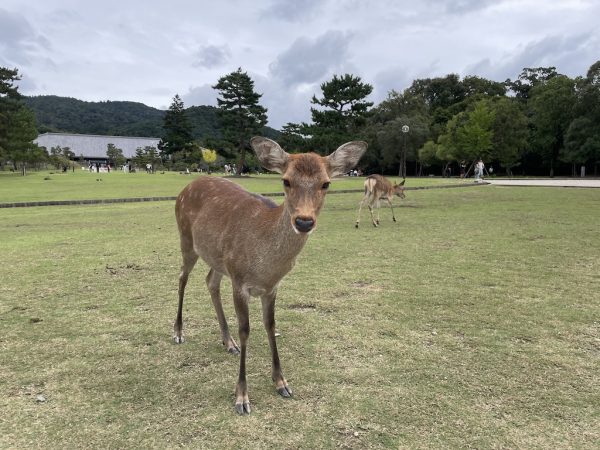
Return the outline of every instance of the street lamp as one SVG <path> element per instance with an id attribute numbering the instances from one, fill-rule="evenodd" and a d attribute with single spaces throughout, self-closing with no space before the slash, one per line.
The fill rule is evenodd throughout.
<path id="1" fill-rule="evenodd" d="M 408 125 L 403 125 L 401 129 L 401 130 L 403 134 L 403 150 L 400 167 L 399 174 L 400 177 L 401 175 L 404 179 L 405 178 L 406 172 L 406 136 L 410 129 Z"/>

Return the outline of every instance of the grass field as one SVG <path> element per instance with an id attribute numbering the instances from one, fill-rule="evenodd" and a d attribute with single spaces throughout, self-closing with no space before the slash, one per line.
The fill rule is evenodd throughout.
<path id="1" fill-rule="evenodd" d="M 151 197 L 176 196 L 198 174 L 182 175 L 177 172 L 156 173 L 152 175 L 144 173 L 124 173 L 120 171 L 100 174 L 79 170 L 80 171 L 63 173 L 50 171 L 31 172 L 23 178 L 19 173 L 0 172 L 0 203 L 31 201 L 99 199 L 131 197 Z M 236 182 L 257 193 L 281 192 L 280 175 L 264 175 L 232 178 Z M 413 178 L 408 181 L 408 187 L 460 184 L 460 180 L 443 178 Z M 334 179 L 332 190 L 362 189 L 364 178 L 350 177 Z"/>
<path id="2" fill-rule="evenodd" d="M 239 360 L 222 349 L 216 318 L 203 281 L 207 268 L 199 262 L 188 283 L 184 320 L 187 342 L 179 346 L 171 343 L 180 259 L 172 202 L 8 209 L 0 210 L 2 273 L 0 301 L 0 448 L 597 448 L 600 437 L 600 190 L 484 187 L 411 191 L 397 209 L 398 224 L 391 221 L 389 210 L 383 208 L 381 228 L 372 228 L 364 212 L 361 229 L 353 228 L 360 193 L 329 195 L 318 226 L 292 272 L 281 284 L 276 315 L 283 370 L 295 394 L 291 401 L 280 398 L 270 381 L 270 356 L 257 299 L 251 303 L 251 332 L 247 372 L 253 412 L 249 417 L 237 417 L 232 405 Z M 177 191 L 188 179 L 174 177 L 157 191 Z M 17 201 L 20 186 L 12 181 L 12 195 L 0 185 L 3 201 Z M 236 327 L 231 300 L 223 301 L 232 329 Z M 125 196 L 122 186 L 108 196 Z M 230 297 L 230 284 L 225 282 L 224 300 Z M 280 184 L 272 178 L 273 192 Z"/>

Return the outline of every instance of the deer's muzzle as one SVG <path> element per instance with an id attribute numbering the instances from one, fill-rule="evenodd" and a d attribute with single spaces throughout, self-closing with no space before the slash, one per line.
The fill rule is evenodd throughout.
<path id="1" fill-rule="evenodd" d="M 307 233 L 314 229 L 315 224 L 315 220 L 309 217 L 305 217 L 297 216 L 294 221 L 294 227 L 297 232 L 302 233 Z"/>

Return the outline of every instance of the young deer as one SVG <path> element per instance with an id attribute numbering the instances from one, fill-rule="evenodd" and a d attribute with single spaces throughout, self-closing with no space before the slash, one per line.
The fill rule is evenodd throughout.
<path id="1" fill-rule="evenodd" d="M 250 328 L 249 323 L 248 303 L 251 296 L 261 296 L 263 321 L 268 335 L 272 358 L 272 378 L 280 395 L 287 398 L 293 393 L 282 373 L 276 344 L 274 311 L 278 283 L 292 268 L 310 233 L 314 232 L 331 178 L 342 174 L 354 167 L 367 148 L 367 143 L 359 141 L 346 143 L 329 156 L 322 157 L 315 153 L 288 154 L 275 142 L 267 138 L 253 137 L 251 145 L 262 165 L 267 169 L 281 173 L 285 195 L 283 203 L 279 206 L 264 197 L 249 193 L 234 183 L 218 177 L 200 177 L 183 189 L 176 200 L 176 218 L 178 224 L 183 261 L 179 282 L 179 304 L 174 329 L 174 339 L 177 344 L 184 341 L 182 330 L 182 310 L 185 288 L 189 274 L 200 256 L 210 268 L 206 281 L 220 326 L 222 342 L 230 353 L 241 353 L 239 375 L 235 391 L 235 409 L 240 414 L 247 414 L 251 411 L 246 380 L 246 351 Z M 231 336 L 221 303 L 220 284 L 224 275 L 231 279 L 234 305 L 238 321 L 240 347 Z"/>
<path id="2" fill-rule="evenodd" d="M 373 225 L 377 227 L 380 221 L 380 199 L 386 199 L 391 208 L 393 221 L 396 222 L 392 202 L 393 195 L 398 195 L 401 199 L 405 198 L 404 189 L 405 180 L 398 184 L 393 184 L 383 176 L 379 175 L 369 175 L 364 182 L 364 196 L 359 205 L 358 215 L 355 226 L 357 228 L 359 227 L 360 215 L 363 204 L 366 202 L 369 209 Z M 377 208 L 377 220 L 373 215 L 373 205 L 375 204 Z"/>

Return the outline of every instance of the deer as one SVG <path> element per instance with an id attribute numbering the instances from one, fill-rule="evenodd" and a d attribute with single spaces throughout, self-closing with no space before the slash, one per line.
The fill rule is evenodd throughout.
<path id="1" fill-rule="evenodd" d="M 380 220 L 380 200 L 386 199 L 391 209 L 393 221 L 396 222 L 392 202 L 393 196 L 396 195 L 403 199 L 405 198 L 404 190 L 405 178 L 398 184 L 393 184 L 387 179 L 380 175 L 369 175 L 364 182 L 364 196 L 359 205 L 358 215 L 355 226 L 357 228 L 359 227 L 360 217 L 362 206 L 366 203 L 368 207 L 374 227 L 378 227 Z M 374 218 L 373 209 L 374 203 L 377 208 L 377 219 Z"/>
<path id="2" fill-rule="evenodd" d="M 248 303 L 251 297 L 260 297 L 263 323 L 267 333 L 271 354 L 271 375 L 277 392 L 284 398 L 292 397 L 292 390 L 282 372 L 275 336 L 275 304 L 279 282 L 293 267 L 310 234 L 314 232 L 332 178 L 344 174 L 355 166 L 366 150 L 367 143 L 360 141 L 347 142 L 327 157 L 314 153 L 288 154 L 276 142 L 264 137 L 252 137 L 250 144 L 264 169 L 282 174 L 284 200 L 280 205 L 262 196 L 248 192 L 237 184 L 223 178 L 207 176 L 199 177 L 184 188 L 176 199 L 175 212 L 179 231 L 182 262 L 179 278 L 178 307 L 174 328 L 174 342 L 180 344 L 184 342 L 182 314 L 185 289 L 189 275 L 200 257 L 209 267 L 206 282 L 219 324 L 222 342 L 228 352 L 240 356 L 239 374 L 235 390 L 235 411 L 242 416 L 251 413 L 246 376 L 246 359 L 250 328 Z M 234 306 L 238 324 L 239 346 L 231 335 L 221 302 L 220 285 L 224 275 L 231 280 Z"/>

